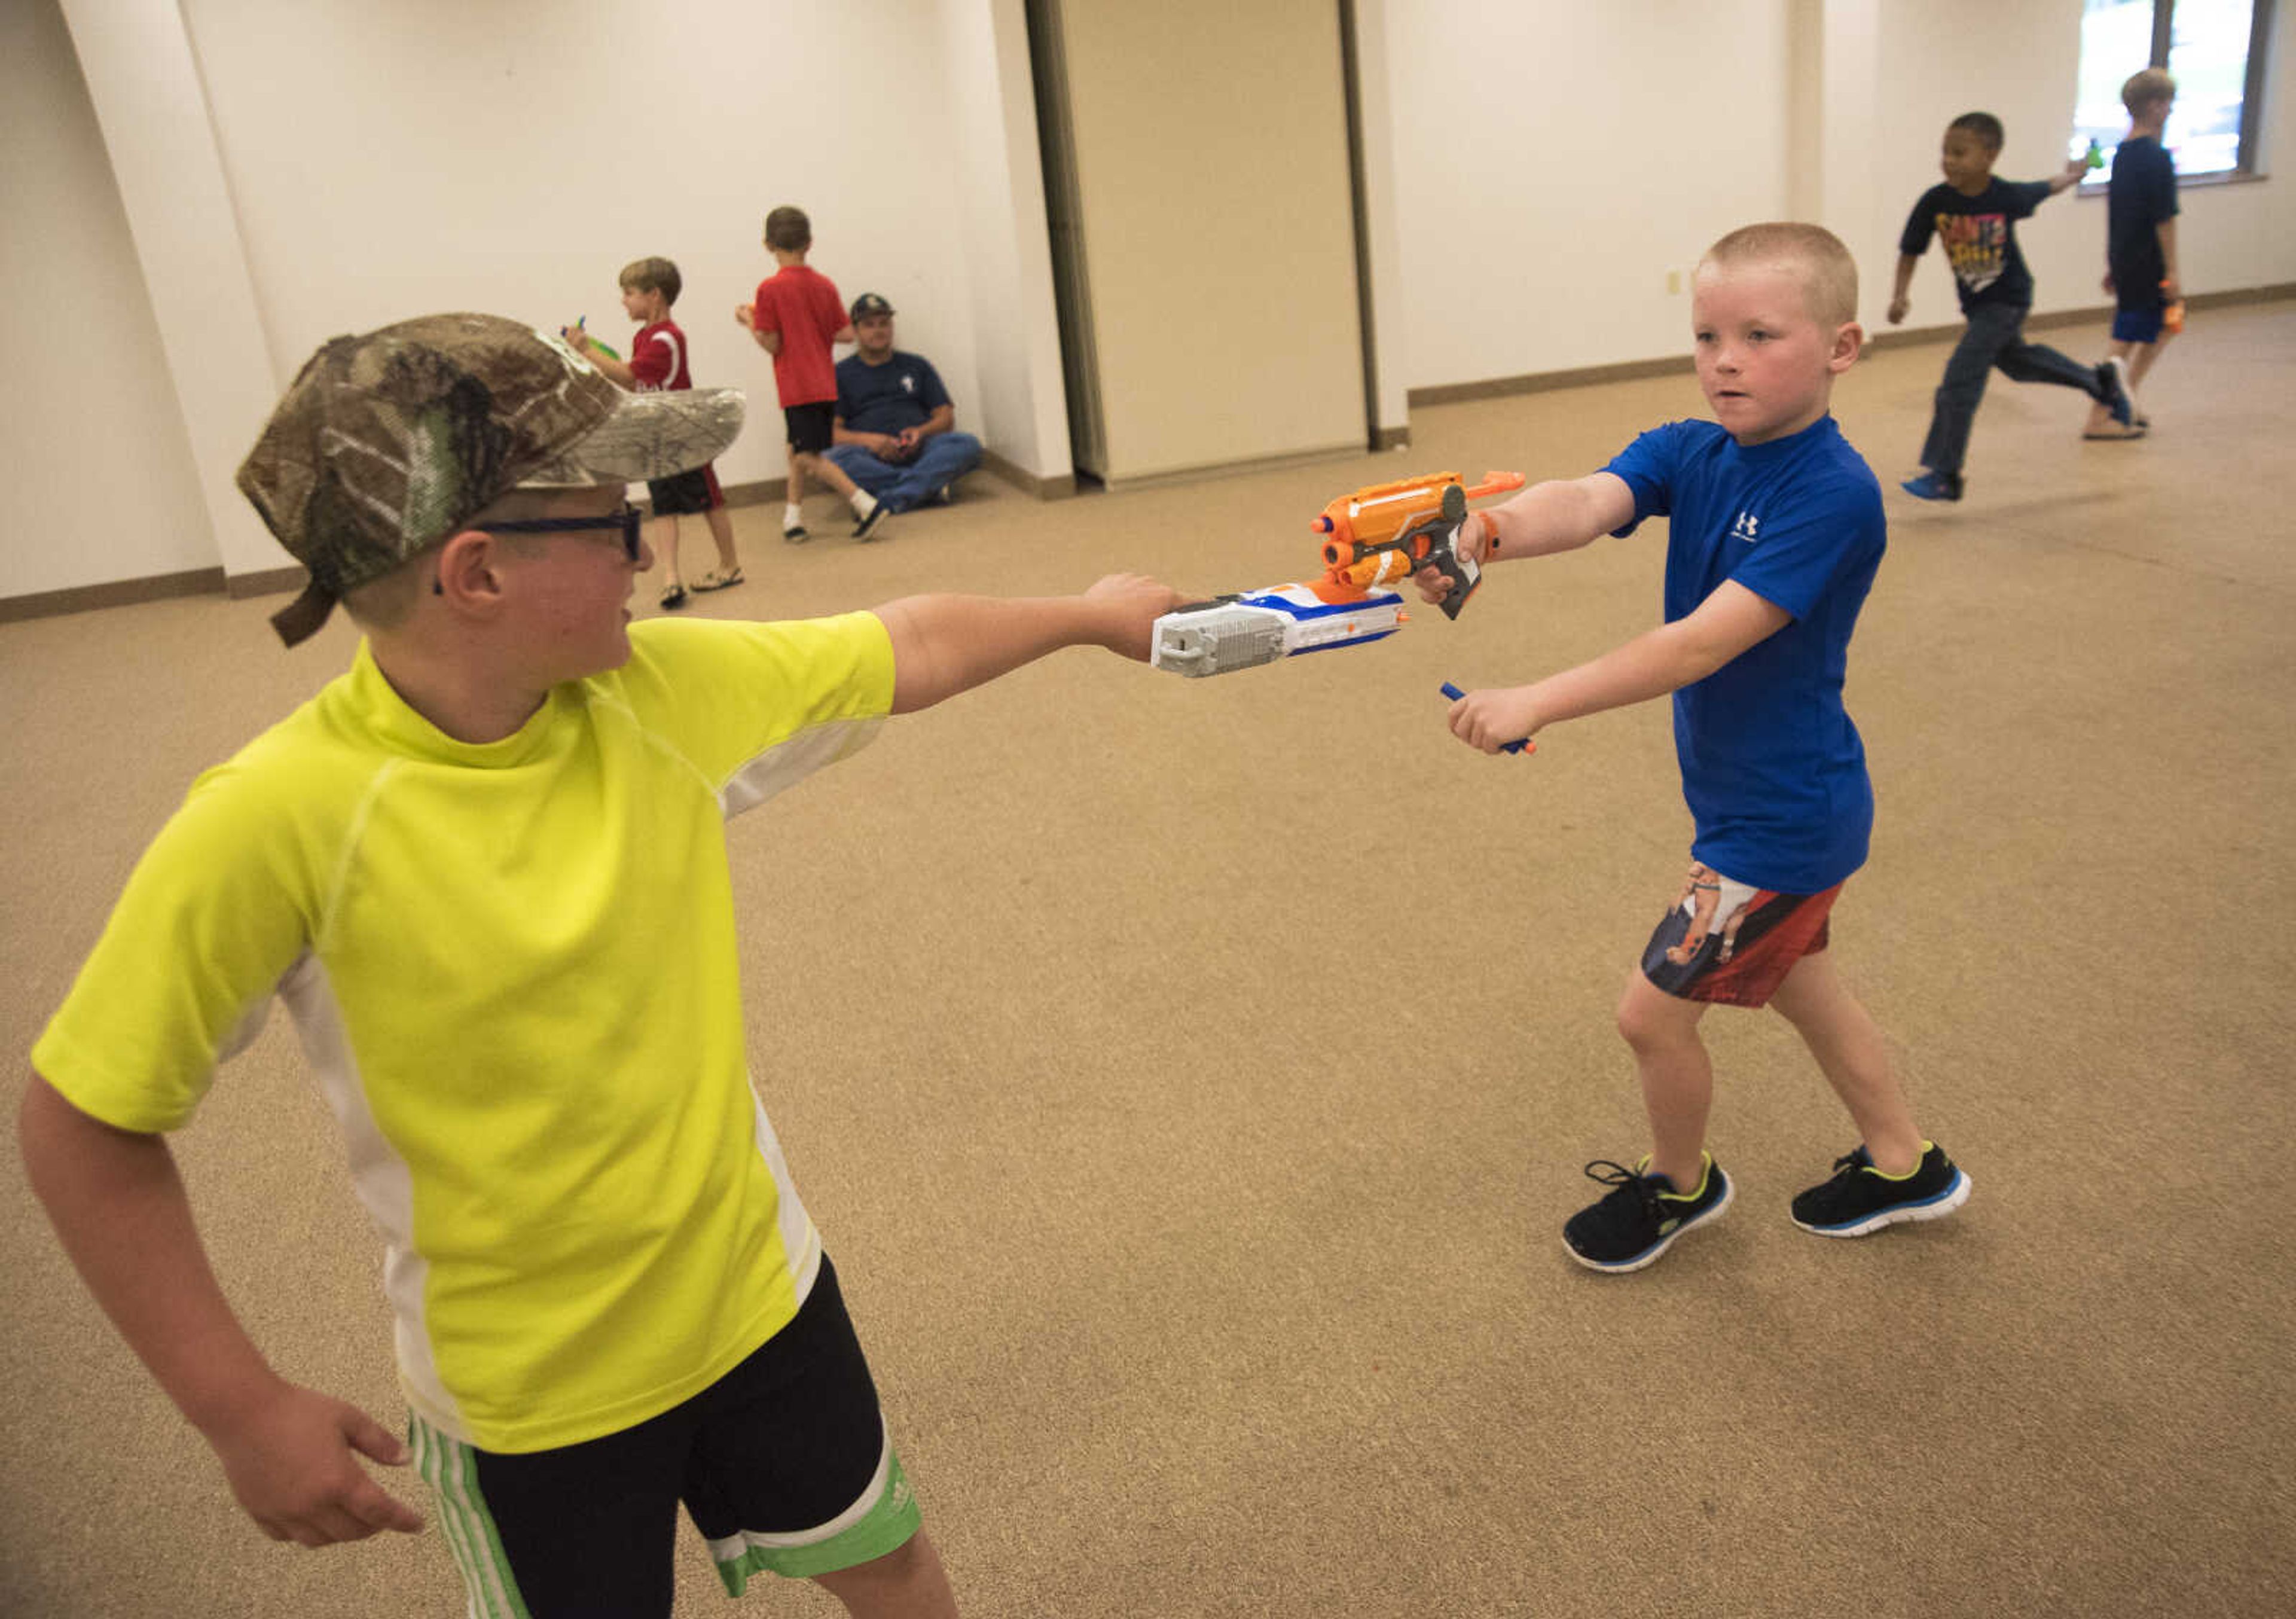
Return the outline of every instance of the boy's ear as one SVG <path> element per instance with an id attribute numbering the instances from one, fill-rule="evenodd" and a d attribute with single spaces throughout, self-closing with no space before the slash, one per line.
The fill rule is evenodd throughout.
<path id="1" fill-rule="evenodd" d="M 496 537 L 477 530 L 464 530 L 450 537 L 439 548 L 432 595 L 444 597 L 459 612 L 490 616 L 499 611 L 504 593 L 503 575 L 498 566 L 502 548 Z"/>
<path id="2" fill-rule="evenodd" d="M 1836 375 L 1845 371 L 1855 362 L 1861 353 L 1866 341 L 1866 331 L 1858 323 L 1852 321 L 1837 327 L 1828 357 L 1828 369 Z"/>

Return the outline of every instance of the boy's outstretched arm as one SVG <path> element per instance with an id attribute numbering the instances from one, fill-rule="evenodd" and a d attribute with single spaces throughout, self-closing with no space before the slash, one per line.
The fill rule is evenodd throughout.
<path id="1" fill-rule="evenodd" d="M 895 665 L 893 713 L 906 713 L 931 706 L 1067 645 L 1095 644 L 1142 662 L 1149 657 L 1152 621 L 1183 600 L 1177 592 L 1141 575 L 1121 574 L 1104 577 L 1079 596 L 1007 599 L 947 594 L 901 598 L 873 610 L 891 637 Z"/>
<path id="2" fill-rule="evenodd" d="M 195 1228 L 184 1189 L 164 1138 L 119 1130 L 84 1114 L 36 1073 L 19 1109 L 20 1144 L 29 1179 L 86 1285 L 162 1388 L 217 1451 L 238 1502 L 269 1536 L 312 1547 L 365 1538 L 384 1528 L 411 1533 L 422 1527 L 422 1516 L 375 1483 L 353 1458 L 354 1449 L 390 1466 L 408 1459 L 403 1443 L 358 1409 L 279 1378 L 250 1340 L 216 1282 Z"/>
<path id="3" fill-rule="evenodd" d="M 1646 633 L 1593 660 L 1526 686 L 1473 690 L 1453 703 L 1448 719 L 1455 736 L 1483 752 L 1496 753 L 1508 743 L 1530 736 L 1548 724 L 1638 703 L 1675 691 L 1706 677 L 1788 623 L 1792 614 L 1734 580 L 1726 580 L 1687 616 Z"/>
<path id="4" fill-rule="evenodd" d="M 1632 490 L 1616 473 L 1603 472 L 1573 480 L 1550 480 L 1533 485 L 1505 502 L 1472 513 L 1460 531 L 1458 545 L 1475 563 L 1512 560 L 1579 548 L 1631 522 L 1636 514 Z M 1439 603 L 1451 588 L 1443 572 L 1431 565 L 1413 577 L 1425 600 Z"/>
<path id="5" fill-rule="evenodd" d="M 1578 548 L 1630 522 L 1636 514 L 1633 495 L 1624 480 L 1608 471 L 1573 480 L 1552 480 L 1535 484 L 1508 500 L 1473 514 L 1480 520 L 1480 534 L 1468 543 L 1476 545 L 1478 561 L 1503 561 Z M 1466 530 L 1477 530 L 1472 521 Z"/>

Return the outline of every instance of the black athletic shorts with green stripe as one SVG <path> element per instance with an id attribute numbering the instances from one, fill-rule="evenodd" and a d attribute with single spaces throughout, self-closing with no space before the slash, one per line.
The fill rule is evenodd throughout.
<path id="1" fill-rule="evenodd" d="M 872 1378 L 841 1298 L 835 1274 L 825 1255 L 808 1298 L 787 1327 L 718 1382 L 673 1409 L 617 1434 L 564 1448 L 513 1456 L 478 1451 L 414 1418 L 409 1439 L 418 1469 L 435 1492 L 439 1530 L 464 1579 L 472 1614 L 486 1619 L 666 1619 L 673 1608 L 675 1518 L 680 1502 L 706 1540 L 727 1591 L 738 1596 L 759 1570 L 802 1579 L 872 1561 L 896 1549 L 917 1533 L 920 1515 L 885 1429 Z"/>

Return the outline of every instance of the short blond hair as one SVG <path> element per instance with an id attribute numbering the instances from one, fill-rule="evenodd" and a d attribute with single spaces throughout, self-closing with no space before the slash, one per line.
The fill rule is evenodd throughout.
<path id="1" fill-rule="evenodd" d="M 1796 222 L 1767 222 L 1739 227 L 1714 242 L 1700 261 L 1726 268 L 1755 262 L 1789 264 L 1803 275 L 1808 312 L 1823 324 L 1837 325 L 1852 322 L 1857 318 L 1858 284 L 1856 261 L 1841 240 L 1823 226 Z"/>
<path id="2" fill-rule="evenodd" d="M 2173 100 L 2177 93 L 2176 80 L 2164 69 L 2149 67 L 2129 77 L 2121 87 L 2120 97 L 2125 109 L 2133 116 L 2138 114 L 2145 103 L 2160 100 Z"/>

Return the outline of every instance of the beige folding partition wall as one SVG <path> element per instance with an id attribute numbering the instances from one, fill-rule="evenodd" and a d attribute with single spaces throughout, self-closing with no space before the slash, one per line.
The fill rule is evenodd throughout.
<path id="1" fill-rule="evenodd" d="M 1035 48 L 1059 57 L 1038 64 L 1039 83 L 1057 78 L 1046 115 L 1048 199 L 1063 283 L 1063 322 L 1079 468 L 1114 484 L 1185 471 L 1365 447 L 1365 391 L 1340 8 L 1334 0 L 1038 0 Z"/>

